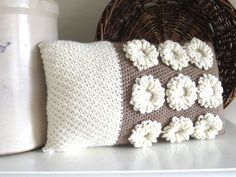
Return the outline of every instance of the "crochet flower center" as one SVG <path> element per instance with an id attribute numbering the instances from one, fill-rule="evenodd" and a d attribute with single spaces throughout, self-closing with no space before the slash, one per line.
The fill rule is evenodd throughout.
<path id="1" fill-rule="evenodd" d="M 214 95 L 214 91 L 212 87 L 206 87 L 205 90 L 205 94 L 209 96 L 207 97 L 210 97 Z"/>
<path id="2" fill-rule="evenodd" d="M 139 47 L 133 49 L 133 56 L 135 56 L 135 57 L 140 59 L 140 61 L 144 62 L 146 60 L 144 60 L 147 56 L 148 58 L 148 53 L 145 52 L 145 49 L 141 48 L 137 48 Z M 141 63 L 143 64 L 145 63 Z"/>
<path id="3" fill-rule="evenodd" d="M 186 118 L 182 116 L 180 118 L 176 117 L 174 117 L 172 118 L 172 122 L 167 126 L 164 128 L 162 137 L 165 138 L 167 139 L 165 140 L 172 142 L 170 143 L 181 142 L 187 140 L 189 140 L 190 135 L 192 134 L 194 130 L 192 122 L 189 118 Z"/>
<path id="4" fill-rule="evenodd" d="M 185 130 L 181 128 L 180 128 L 174 133 L 179 134 L 181 135 L 185 133 Z"/>
<path id="5" fill-rule="evenodd" d="M 178 94 L 177 98 L 180 99 L 184 99 L 190 95 L 192 91 L 191 89 L 192 88 L 186 85 L 182 86 L 179 86 L 176 91 L 177 96 Z"/>
<path id="6" fill-rule="evenodd" d="M 207 139 L 214 139 L 215 137 L 219 132 L 222 128 L 223 127 L 223 123 L 221 119 L 220 119 L 218 115 L 214 116 L 214 115 L 210 113 L 206 113 L 208 114 L 198 116 L 198 119 L 195 124 L 195 129 L 193 134 L 192 135 L 194 138 L 202 140 Z"/>
<path id="7" fill-rule="evenodd" d="M 168 88 L 166 92 L 167 97 L 167 101 L 172 109 L 176 109 L 178 111 L 183 110 L 181 109 L 185 110 L 192 106 L 197 98 L 197 89 L 194 82 L 192 81 L 191 81 L 190 77 L 179 74 L 178 76 L 173 78 L 168 82 L 167 87 Z"/>
<path id="8" fill-rule="evenodd" d="M 148 104 L 153 103 L 155 103 L 158 99 L 158 95 L 159 94 L 155 93 L 155 91 L 150 88 L 152 86 L 148 85 L 149 86 L 145 89 L 146 88 L 142 88 L 144 89 L 142 95 L 142 96 L 144 103 Z"/>
<path id="9" fill-rule="evenodd" d="M 144 95 L 144 100 L 147 101 L 152 101 L 155 97 L 155 95 L 148 89 L 147 88 L 144 92 L 143 97 Z"/>
<path id="10" fill-rule="evenodd" d="M 205 107 L 206 108 L 215 108 L 219 106 L 223 101 L 222 95 L 223 91 L 223 89 L 221 85 L 221 82 L 214 76 L 210 74 L 204 74 L 202 78 L 201 76 L 198 82 L 198 101 L 200 104 L 200 105 Z"/>
<path id="11" fill-rule="evenodd" d="M 136 82 L 133 86 L 133 88 L 132 97 L 130 102 L 133 106 L 134 104 L 134 109 L 135 111 L 139 111 L 143 114 L 147 113 L 151 113 L 151 112 L 160 108 L 163 104 L 165 100 L 164 98 L 165 96 L 165 91 L 161 84 L 159 80 L 150 75 L 149 76 L 145 75 L 140 78 L 138 78 L 137 77 Z"/>
<path id="12" fill-rule="evenodd" d="M 190 58 L 190 62 L 193 64 L 195 64 L 198 68 L 207 70 L 213 66 L 214 53 L 213 52 L 211 48 L 208 44 L 204 42 L 199 39 L 195 38 L 193 38 L 190 42 L 185 45 L 185 48 L 187 53 Z"/>
<path id="13" fill-rule="evenodd" d="M 183 87 L 185 88 L 181 88 L 180 87 L 179 92 L 180 97 L 187 97 L 185 96 L 189 95 L 189 91 L 188 88 Z"/>
<path id="14" fill-rule="evenodd" d="M 149 54 L 145 51 L 147 50 L 142 48 L 139 50 L 137 50 L 137 52 L 140 56 L 140 57 L 144 58 L 148 56 Z"/>
<path id="15" fill-rule="evenodd" d="M 144 139 L 145 137 L 146 139 L 147 140 L 151 138 L 152 138 L 153 135 L 150 133 L 146 133 L 148 134 L 144 135 Z"/>
<path id="16" fill-rule="evenodd" d="M 197 57 L 202 58 L 206 57 L 206 56 L 202 50 L 203 49 L 198 49 L 200 48 L 196 49 L 196 53 Z"/>
<path id="17" fill-rule="evenodd" d="M 138 68 L 138 70 L 145 70 L 158 64 L 158 59 L 159 53 L 154 45 L 150 44 L 148 41 L 144 40 L 131 40 L 133 41 L 128 41 L 127 43 L 123 45 L 123 50 L 125 53 L 125 57 L 132 61 L 134 66 Z"/>
<path id="18" fill-rule="evenodd" d="M 172 69 L 181 71 L 184 68 L 188 66 L 189 58 L 187 55 L 186 51 L 184 49 L 179 43 L 169 40 L 168 40 L 158 46 L 158 50 L 162 59 L 163 63 L 167 64 L 166 65 L 171 67 Z"/>
<path id="19" fill-rule="evenodd" d="M 208 133 L 206 132 L 214 131 L 215 128 L 214 128 L 211 123 L 210 125 L 207 121 L 203 120 L 204 124 L 203 122 L 204 126 L 201 127 L 203 132 Z"/>
<path id="20" fill-rule="evenodd" d="M 133 144 L 136 147 L 143 147 L 152 146 L 152 143 L 156 143 L 157 141 L 157 139 L 161 133 L 161 129 L 162 129 L 161 123 L 160 123 L 156 121 L 147 120 L 142 122 L 141 123 L 136 125 L 134 129 L 133 128 L 131 136 L 128 139 L 132 145 Z"/>
<path id="21" fill-rule="evenodd" d="M 204 130 L 202 131 L 207 132 L 213 130 L 213 127 L 209 125 L 205 125 L 205 128 L 203 128 Z"/>
<path id="22" fill-rule="evenodd" d="M 171 54 L 172 56 L 171 57 L 175 58 L 175 59 L 180 61 L 182 58 L 181 54 L 178 50 L 174 49 L 173 49 Z"/>

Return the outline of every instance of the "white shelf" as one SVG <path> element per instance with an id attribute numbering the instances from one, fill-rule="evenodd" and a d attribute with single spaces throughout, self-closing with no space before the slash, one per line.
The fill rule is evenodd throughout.
<path id="1" fill-rule="evenodd" d="M 119 176 L 123 175 L 128 176 L 155 176 L 163 173 L 167 176 L 190 176 L 199 176 L 203 175 L 214 176 L 236 176 L 236 125 L 229 121 L 226 121 L 226 133 L 218 137 L 212 141 L 191 141 L 179 144 L 161 143 L 157 144 L 153 147 L 148 149 L 135 149 L 131 147 L 124 146 L 120 147 L 101 147 L 82 149 L 77 152 L 48 154 L 44 153 L 39 150 L 15 155 L 0 157 L 0 176 L 38 176 L 53 176 L 57 173 L 57 176 L 75 176 L 87 174 L 90 176 Z M 225 112 L 225 116 L 232 119 L 235 118 L 236 110 L 235 112 L 236 105 L 234 100 L 234 106 L 230 106 Z"/>

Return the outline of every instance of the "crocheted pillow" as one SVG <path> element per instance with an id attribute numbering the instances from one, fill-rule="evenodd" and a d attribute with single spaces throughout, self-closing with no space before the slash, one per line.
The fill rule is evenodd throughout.
<path id="1" fill-rule="evenodd" d="M 47 142 L 44 151 L 66 151 L 80 147 L 114 145 L 131 143 L 136 147 L 149 146 L 153 143 L 157 142 L 157 138 L 164 138 L 172 143 L 187 140 L 191 137 L 198 139 L 213 139 L 218 133 L 222 133 L 222 88 L 218 78 L 218 70 L 214 52 L 211 46 L 195 38 L 183 46 L 172 41 L 167 41 L 163 44 L 153 45 L 144 40 L 134 40 L 124 44 L 104 41 L 91 43 L 82 43 L 67 41 L 43 42 L 39 45 L 45 69 L 47 88 L 47 96 L 48 133 Z"/>

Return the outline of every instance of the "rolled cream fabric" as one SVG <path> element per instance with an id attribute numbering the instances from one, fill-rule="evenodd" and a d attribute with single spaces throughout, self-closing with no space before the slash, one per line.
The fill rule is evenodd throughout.
<path id="1" fill-rule="evenodd" d="M 157 65 L 141 71 L 135 67 L 131 61 L 125 57 L 122 43 L 113 43 L 105 41 L 90 43 L 83 43 L 68 41 L 57 41 L 53 42 L 44 42 L 40 44 L 41 54 L 43 60 L 48 91 L 48 102 L 47 106 L 48 124 L 48 132 L 47 143 L 43 150 L 47 152 L 52 151 L 65 151 L 77 149 L 81 147 L 125 144 L 129 143 L 128 139 L 131 134 L 134 127 L 141 122 L 147 120 L 156 120 L 161 123 L 163 127 L 167 126 L 174 116 L 181 117 L 179 116 L 189 117 L 194 124 L 198 116 L 209 112 L 218 115 L 222 118 L 222 105 L 216 108 L 207 109 L 199 105 L 196 101 L 189 109 L 177 111 L 171 108 L 166 101 L 160 108 L 154 110 L 150 113 L 142 113 L 134 110 L 134 106 L 130 103 L 133 86 L 137 78 L 140 78 L 145 75 L 158 79 L 163 87 L 167 89 L 166 85 L 173 77 L 177 76 L 180 72 L 175 70 L 161 62 L 160 57 Z M 181 73 L 188 76 L 197 84 L 198 79 L 205 73 L 211 74 L 218 77 L 217 61 L 214 57 L 214 62 L 213 67 L 206 71 L 200 69 L 193 65 L 190 65 L 182 70 Z"/>

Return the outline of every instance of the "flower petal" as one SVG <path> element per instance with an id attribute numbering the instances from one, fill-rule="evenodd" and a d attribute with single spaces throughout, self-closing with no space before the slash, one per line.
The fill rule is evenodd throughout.
<path id="1" fill-rule="evenodd" d="M 132 133 L 128 139 L 130 142 L 130 143 L 134 145 L 134 147 L 145 147 L 152 146 L 152 143 L 156 143 L 157 141 L 157 139 L 161 133 L 161 129 L 162 129 L 161 123 L 160 123 L 156 121 L 147 120 L 142 122 L 140 123 L 142 124 L 137 124 L 133 130 L 132 129 Z"/>
<path id="2" fill-rule="evenodd" d="M 213 66 L 214 54 L 212 48 L 204 42 L 199 39 L 195 38 L 193 38 L 190 42 L 185 45 L 185 48 L 187 53 L 190 58 L 190 62 L 193 64 L 195 64 L 198 68 L 207 70 Z"/>
<path id="3" fill-rule="evenodd" d="M 154 111 L 159 109 L 164 104 L 165 100 L 165 89 L 162 87 L 160 82 L 159 79 L 155 79 L 152 75 L 145 75 L 141 77 L 136 79 L 136 83 L 133 86 L 132 92 L 132 96 L 130 102 L 134 107 L 135 112 L 136 111 L 140 111 L 141 114 L 150 113 Z"/>
<path id="4" fill-rule="evenodd" d="M 149 68 L 157 65 L 158 63 L 158 59 L 159 53 L 154 45 L 152 45 L 147 41 L 143 39 L 144 40 L 135 40 L 137 39 L 130 41 L 123 45 L 123 51 L 126 52 L 125 57 L 129 59 L 129 60 L 133 62 L 133 65 L 137 67 L 139 71 L 148 69 Z"/>

